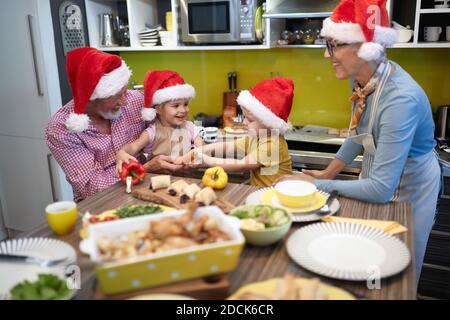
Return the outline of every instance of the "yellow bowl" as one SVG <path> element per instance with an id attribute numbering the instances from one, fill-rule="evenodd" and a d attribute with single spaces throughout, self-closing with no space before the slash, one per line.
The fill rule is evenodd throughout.
<path id="1" fill-rule="evenodd" d="M 53 203 L 47 206 L 45 210 L 47 215 L 48 224 L 55 234 L 60 235 L 66 235 L 72 232 L 76 224 L 77 218 L 77 207 L 75 202 L 69 201 L 62 201 Z"/>
<path id="2" fill-rule="evenodd" d="M 309 182 L 298 180 L 288 180 L 277 183 L 274 187 L 275 192 L 280 203 L 286 206 L 291 207 L 300 207 L 305 206 L 310 204 L 314 198 L 314 195 L 317 190 L 316 186 Z"/>

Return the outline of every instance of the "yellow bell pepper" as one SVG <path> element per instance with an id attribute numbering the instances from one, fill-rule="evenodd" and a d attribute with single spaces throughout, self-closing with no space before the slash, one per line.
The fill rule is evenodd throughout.
<path id="1" fill-rule="evenodd" d="M 202 182 L 205 187 L 210 187 L 214 189 L 224 189 L 228 182 L 228 176 L 227 174 L 222 167 L 213 167 L 206 170 L 202 178 Z"/>

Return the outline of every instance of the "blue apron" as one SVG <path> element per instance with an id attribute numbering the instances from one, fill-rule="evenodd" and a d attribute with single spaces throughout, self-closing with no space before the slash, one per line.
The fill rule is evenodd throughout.
<path id="1" fill-rule="evenodd" d="M 408 157 L 405 164 L 400 180 L 399 184 L 391 201 L 401 201 L 410 203 L 412 207 L 414 222 L 414 239 L 416 270 L 416 281 L 419 280 L 428 238 L 435 220 L 436 207 L 441 184 L 441 170 L 436 152 L 433 150 L 425 154 L 414 158 Z M 376 148 L 372 134 L 374 119 L 376 118 L 380 98 L 382 90 L 389 76 L 392 67 L 390 63 L 386 63 L 379 84 L 374 93 L 374 97 L 371 104 L 371 112 L 369 120 L 368 133 L 356 135 L 354 131 L 350 131 L 349 138 L 354 142 L 363 145 L 364 149 L 362 167 L 359 179 L 368 179 L 371 175 L 372 166 L 375 156 Z"/>

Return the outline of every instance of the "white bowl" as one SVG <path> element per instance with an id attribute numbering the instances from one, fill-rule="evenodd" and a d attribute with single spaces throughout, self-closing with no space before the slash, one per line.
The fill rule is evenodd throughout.
<path id="1" fill-rule="evenodd" d="M 312 183 L 304 181 L 298 180 L 285 180 L 277 183 L 274 187 L 277 197 L 282 204 L 291 207 L 298 207 L 307 205 L 313 200 L 315 192 L 317 191 L 317 187 Z"/>
<path id="2" fill-rule="evenodd" d="M 409 29 L 399 29 L 395 31 L 397 31 L 398 37 L 397 42 L 405 43 L 410 41 L 413 35 L 414 31 Z"/>

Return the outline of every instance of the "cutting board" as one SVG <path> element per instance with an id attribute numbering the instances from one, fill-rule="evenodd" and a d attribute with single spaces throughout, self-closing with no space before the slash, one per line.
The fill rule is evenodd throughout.
<path id="1" fill-rule="evenodd" d="M 137 187 L 132 192 L 132 196 L 136 198 L 141 200 L 163 205 L 171 207 L 178 209 L 185 209 L 189 203 L 180 203 L 180 196 L 172 196 L 168 193 L 168 189 L 160 189 L 155 191 L 145 187 Z M 232 210 L 235 206 L 229 202 L 225 200 L 221 199 L 217 199 L 210 205 L 215 205 L 222 209 L 223 211 L 227 213 Z"/>

